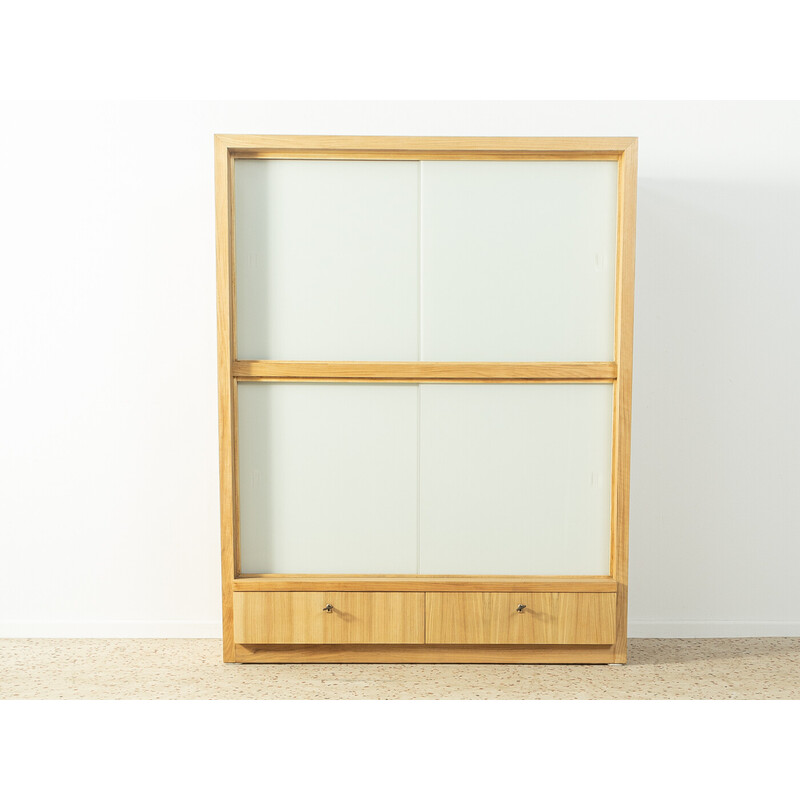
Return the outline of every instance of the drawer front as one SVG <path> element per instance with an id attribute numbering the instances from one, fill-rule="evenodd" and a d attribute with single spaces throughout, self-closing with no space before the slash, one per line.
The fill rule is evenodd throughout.
<path id="1" fill-rule="evenodd" d="M 426 644 L 610 644 L 614 643 L 616 598 L 614 593 L 565 592 L 557 593 L 519 593 L 446 592 L 426 594 Z M 521 612 L 516 610 L 519 605 L 526 606 Z"/>
<path id="2" fill-rule="evenodd" d="M 234 593 L 234 641 L 240 644 L 424 644 L 424 617 L 425 593 L 401 592 L 268 592 L 247 591 Z M 323 610 L 329 605 L 333 608 L 329 611 Z"/>

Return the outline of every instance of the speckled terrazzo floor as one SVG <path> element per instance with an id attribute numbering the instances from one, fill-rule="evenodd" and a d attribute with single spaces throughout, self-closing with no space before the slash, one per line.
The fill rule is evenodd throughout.
<path id="1" fill-rule="evenodd" d="M 9 699 L 505 699 L 800 699 L 800 638 L 741 638 L 737 639 L 634 639 L 629 641 L 629 662 L 627 666 L 515 665 L 226 665 L 221 662 L 221 642 L 211 639 L 0 639 L 0 698 Z"/>

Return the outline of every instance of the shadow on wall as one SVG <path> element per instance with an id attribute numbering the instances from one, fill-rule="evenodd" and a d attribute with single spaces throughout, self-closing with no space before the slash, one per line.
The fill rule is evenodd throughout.
<path id="1" fill-rule="evenodd" d="M 631 516 L 631 619 L 636 620 L 776 620 L 774 608 L 784 608 L 784 620 L 800 620 L 800 586 L 795 569 L 800 560 L 800 424 L 798 418 L 800 323 L 800 186 L 723 185 L 641 179 L 639 185 L 632 444 Z"/>

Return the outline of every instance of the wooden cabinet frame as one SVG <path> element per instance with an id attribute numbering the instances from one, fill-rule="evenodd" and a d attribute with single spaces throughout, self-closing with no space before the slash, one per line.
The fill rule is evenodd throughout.
<path id="1" fill-rule="evenodd" d="M 223 626 L 223 654 L 225 662 L 316 661 L 421 661 L 557 663 L 625 663 L 627 646 L 628 526 L 637 147 L 636 138 L 488 138 L 219 135 L 215 137 L 217 297 Z M 413 362 L 237 361 L 234 244 L 234 161 L 238 159 L 448 160 L 596 160 L 618 162 L 615 342 L 613 362 L 547 362 L 541 363 Z M 565 576 L 241 575 L 238 534 L 237 426 L 237 388 L 240 381 L 444 383 L 609 383 L 614 385 L 610 575 L 580 577 Z M 234 641 L 234 591 L 488 592 L 614 592 L 616 596 L 616 631 L 613 645 L 478 646 L 442 645 L 287 645 L 243 646 Z"/>

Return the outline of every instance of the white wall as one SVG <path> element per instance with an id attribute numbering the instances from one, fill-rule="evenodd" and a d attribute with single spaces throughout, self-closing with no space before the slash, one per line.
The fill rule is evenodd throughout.
<path id="1" fill-rule="evenodd" d="M 445 135 L 638 135 L 640 139 L 639 227 L 637 268 L 632 473 L 630 616 L 633 636 L 800 635 L 800 425 L 797 420 L 797 344 L 800 340 L 800 104 L 682 103 L 300 103 L 35 105 L 6 108 L 0 167 L 3 282 L 0 294 L 0 347 L 3 379 L 0 406 L 5 424 L 0 476 L 0 636 L 199 636 L 219 634 L 218 522 L 212 139 L 213 132 Z"/>

